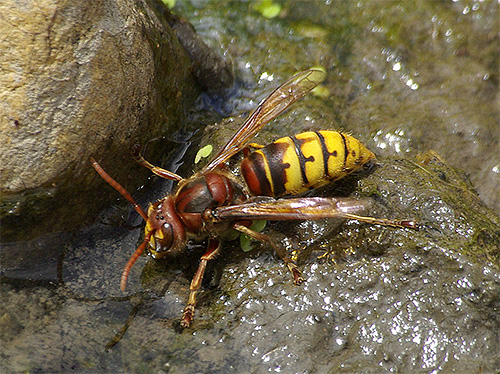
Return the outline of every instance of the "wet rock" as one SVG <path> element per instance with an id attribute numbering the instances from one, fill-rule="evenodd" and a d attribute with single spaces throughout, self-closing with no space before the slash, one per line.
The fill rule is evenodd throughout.
<path id="1" fill-rule="evenodd" d="M 0 317 L 0 339 L 7 341 L 14 339 L 18 334 L 22 331 L 23 327 L 17 320 L 15 316 L 7 312 Z"/>
<path id="2" fill-rule="evenodd" d="M 421 161 L 395 158 L 377 161 L 377 165 L 363 175 L 354 177 L 315 192 L 322 196 L 338 195 L 349 189 L 351 196 L 372 198 L 374 204 L 367 214 L 377 217 L 419 220 L 420 231 L 388 228 L 350 221 L 341 225 L 336 221 L 269 224 L 265 231 L 291 251 L 298 251 L 306 284 L 296 287 L 282 262 L 266 248 L 252 254 L 243 253 L 237 241 L 225 243 L 223 253 L 209 267 L 206 284 L 200 293 L 194 325 L 186 330 L 179 329 L 179 319 L 188 295 L 189 283 L 203 249 L 189 246 L 181 257 L 149 262 L 142 272 L 142 289 L 147 290 L 139 310 L 131 309 L 134 316 L 123 338 L 114 348 L 134 352 L 125 358 L 124 366 L 134 371 L 140 367 L 141 358 L 148 357 L 148 367 L 168 366 L 175 373 L 188 365 L 194 370 L 267 372 L 271 370 L 325 372 L 372 372 L 371 368 L 396 371 L 438 370 L 455 371 L 463 367 L 492 373 L 498 365 L 498 311 L 500 307 L 500 221 L 482 202 L 467 181 L 434 154 L 428 154 Z M 139 269 L 134 269 L 129 294 L 138 296 Z M 219 272 L 221 277 L 216 288 L 209 284 Z M 117 275 L 110 290 L 118 290 Z"/>
<path id="3" fill-rule="evenodd" d="M 204 89 L 210 93 L 216 94 L 223 90 L 231 89 L 234 82 L 232 67 L 230 61 L 219 56 L 217 52 L 209 47 L 197 33 L 193 27 L 189 22 L 178 15 L 172 13 L 165 8 L 162 8 L 164 17 L 172 28 L 179 41 L 189 56 L 192 63 L 192 71 L 198 82 Z"/>
<path id="4" fill-rule="evenodd" d="M 500 133 L 499 129 L 500 117 L 498 102 L 499 75 L 498 32 L 499 18 L 493 15 L 498 12 L 498 3 L 487 1 L 480 7 L 459 2 L 448 8 L 432 1 L 426 1 L 424 8 L 412 3 L 402 8 L 390 6 L 381 10 L 374 4 L 367 4 L 366 15 L 379 12 L 373 20 L 373 27 L 364 29 L 358 38 L 354 38 L 352 54 L 363 58 L 355 58 L 355 65 L 362 66 L 358 81 L 351 86 L 352 101 L 349 111 L 345 113 L 345 121 L 372 134 L 374 152 L 380 155 L 394 154 L 415 156 L 429 150 L 435 150 L 453 166 L 461 169 L 467 174 L 484 202 L 500 215 Z M 404 22 L 394 20 L 404 14 Z"/>
<path id="5" fill-rule="evenodd" d="M 490 127 L 497 115 L 496 94 L 484 95 L 495 87 L 497 48 L 497 6 L 496 2 L 448 3 L 421 1 L 418 5 L 311 1 L 286 3 L 279 16 L 269 21 L 250 9 L 246 2 L 228 2 L 226 7 L 211 7 L 199 2 L 178 2 L 178 11 L 190 20 L 206 42 L 233 56 L 241 76 L 241 97 L 233 102 L 235 118 L 206 129 L 200 147 L 211 143 L 216 151 L 238 126 L 235 117 L 247 113 L 274 87 L 293 72 L 319 62 L 329 71 L 325 86 L 331 94 L 327 100 L 308 96 L 260 133 L 257 141 L 263 144 L 285 135 L 311 129 L 348 130 L 379 155 L 378 162 L 361 174 L 313 193 L 327 196 L 370 197 L 374 205 L 365 213 L 378 217 L 420 220 L 421 231 L 395 229 L 350 222 L 323 221 L 268 225 L 264 231 L 297 255 L 306 280 L 302 287 L 294 286 L 287 270 L 276 256 L 262 247 L 244 254 L 237 241 L 225 243 L 222 254 L 209 265 L 191 329 L 179 329 L 179 320 L 188 296 L 190 283 L 204 245 L 189 245 L 180 257 L 153 262 L 142 256 L 132 270 L 126 294 L 119 291 L 119 278 L 124 265 L 141 240 L 141 228 L 129 231 L 102 223 L 79 232 L 67 247 L 60 266 L 62 277 L 57 293 L 66 303 L 42 323 L 25 313 L 19 320 L 26 326 L 23 332 L 2 347 L 3 366 L 11 371 L 70 371 L 113 372 L 280 372 L 339 373 L 418 372 L 477 372 L 494 373 L 498 372 L 500 288 L 498 216 L 491 210 L 495 201 L 495 136 Z M 11 291 L 2 287 L 3 305 L 10 305 L 9 311 L 44 308 L 37 300 L 44 288 Z M 451 119 L 442 103 L 458 103 L 453 114 L 462 135 L 441 124 Z M 178 173 L 187 176 L 200 165 L 191 164 L 198 147 L 186 155 L 186 168 Z M 491 191 L 474 192 L 481 180 L 489 181 Z M 470 73 L 485 66 L 491 80 Z M 419 159 L 413 156 L 433 148 L 442 155 L 428 154 Z M 146 200 L 153 200 L 158 196 L 145 190 Z M 463 27 L 460 38 L 454 32 L 458 26 Z"/>
<path id="6" fill-rule="evenodd" d="M 373 199 L 373 205 L 368 214 L 377 217 L 418 220 L 420 231 L 395 229 L 367 225 L 353 221 L 339 227 L 336 221 L 270 224 L 266 230 L 290 252 L 298 251 L 306 281 L 303 287 L 294 287 L 289 273 L 276 256 L 243 256 L 238 244 L 227 243 L 222 256 L 229 256 L 212 266 L 223 270 L 218 292 L 205 287 L 200 301 L 194 326 L 184 333 L 192 332 L 193 348 L 164 348 L 174 370 L 180 367 L 183 358 L 176 353 L 188 351 L 196 361 L 195 368 L 242 371 L 252 367 L 256 373 L 272 371 L 351 372 L 370 372 L 373 367 L 388 371 L 413 371 L 417 369 L 456 371 L 464 367 L 493 373 L 500 363 L 496 355 L 500 347 L 497 332 L 500 326 L 497 316 L 500 304 L 500 219 L 481 200 L 463 173 L 450 167 L 433 151 L 414 160 L 393 158 L 379 160 L 362 176 L 354 176 L 315 192 L 325 196 L 345 194 Z M 159 317 L 164 312 L 173 327 L 180 319 L 170 312 L 183 292 L 187 298 L 189 278 L 182 285 L 171 281 L 179 276 L 171 269 L 180 266 L 167 260 L 163 265 L 149 266 L 143 287 L 165 297 L 144 308 Z M 207 351 L 218 359 L 206 360 Z M 180 335 L 175 341 L 189 344 Z M 236 363 L 230 358 L 235 355 L 241 358 Z M 158 365 L 161 360 L 158 356 L 153 362 Z"/>
<path id="7" fill-rule="evenodd" d="M 412 157 L 433 149 L 452 165 L 467 173 L 483 200 L 500 215 L 500 143 L 498 95 L 499 90 L 498 3 L 494 1 L 470 4 L 458 1 L 450 6 L 431 0 L 409 4 L 349 3 L 310 1 L 288 2 L 279 16 L 270 21 L 249 12 L 245 4 L 235 4 L 228 9 L 212 9 L 183 3 L 182 8 L 194 15 L 188 19 L 209 44 L 213 39 L 233 55 L 237 55 L 235 63 L 243 73 L 244 85 L 262 93 L 256 98 L 242 92 L 243 100 L 237 107 L 238 111 L 248 110 L 248 100 L 260 101 L 279 79 L 284 79 L 295 71 L 317 64 L 326 67 L 328 76 L 324 85 L 329 90 L 328 109 L 316 114 L 310 108 L 289 125 L 292 133 L 307 128 L 319 128 L 314 115 L 325 116 L 328 128 L 349 131 L 363 139 L 369 148 L 379 156 L 399 155 Z M 276 128 L 284 124 L 278 119 Z"/>

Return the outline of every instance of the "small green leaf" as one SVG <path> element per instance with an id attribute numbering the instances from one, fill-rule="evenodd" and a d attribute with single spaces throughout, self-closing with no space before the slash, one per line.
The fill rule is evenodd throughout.
<path id="1" fill-rule="evenodd" d="M 252 250 L 253 248 L 251 240 L 247 235 L 242 235 L 244 234 L 240 235 L 240 245 L 243 251 L 244 252 L 248 252 Z"/>
<path id="2" fill-rule="evenodd" d="M 282 9 L 281 5 L 275 3 L 274 4 L 272 0 L 261 0 L 256 4 L 254 5 L 254 9 L 259 12 L 262 16 L 269 19 L 277 17 L 280 13 Z"/>
<path id="3" fill-rule="evenodd" d="M 202 158 L 206 158 L 207 157 L 211 154 L 213 150 L 213 146 L 209 144 L 201 148 L 197 153 L 194 161 L 196 165 Z"/>
<path id="4" fill-rule="evenodd" d="M 242 249 L 244 252 L 248 252 L 252 250 L 253 249 L 252 240 L 248 235 L 242 234 L 240 236 L 240 245 Z M 250 229 L 254 231 L 258 232 L 262 231 L 265 227 L 268 221 L 264 220 L 254 220 L 251 225 Z"/>
<path id="5" fill-rule="evenodd" d="M 175 6 L 176 0 L 162 0 L 163 4 L 167 6 L 170 10 L 171 9 Z"/>
<path id="6" fill-rule="evenodd" d="M 261 232 L 266 226 L 267 222 L 267 220 L 254 220 L 250 228 L 252 230 L 257 232 Z"/>

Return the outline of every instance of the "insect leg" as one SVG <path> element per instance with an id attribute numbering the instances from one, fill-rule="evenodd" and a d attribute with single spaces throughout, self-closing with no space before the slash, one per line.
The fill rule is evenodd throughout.
<path id="1" fill-rule="evenodd" d="M 250 143 L 242 149 L 243 155 L 244 157 L 248 157 L 252 152 L 252 149 L 261 149 L 266 147 L 257 143 Z"/>
<path id="2" fill-rule="evenodd" d="M 143 157 L 140 153 L 138 147 L 135 147 L 132 152 L 132 155 L 135 161 L 141 165 L 149 169 L 155 174 L 163 178 L 167 179 L 171 179 L 179 181 L 183 179 L 183 178 L 176 174 L 167 170 L 153 165 L 143 158 Z"/>
<path id="3" fill-rule="evenodd" d="M 297 266 L 289 257 L 284 249 L 274 243 L 270 237 L 264 234 L 254 231 L 243 225 L 238 223 L 233 224 L 233 228 L 247 235 L 256 240 L 268 243 L 274 248 L 280 258 L 281 258 L 292 274 L 294 282 L 297 285 L 304 281 L 300 271 Z"/>
<path id="4" fill-rule="evenodd" d="M 250 143 L 245 147 L 248 148 L 261 149 L 265 147 L 264 145 L 261 145 L 257 143 Z"/>
<path id="5" fill-rule="evenodd" d="M 211 238 L 209 241 L 208 248 L 205 254 L 201 257 L 200 261 L 199 266 L 191 282 L 190 287 L 190 293 L 187 305 L 184 310 L 181 322 L 182 327 L 189 327 L 194 316 L 194 313 L 196 301 L 196 296 L 197 292 L 201 285 L 206 267 L 208 261 L 216 257 L 216 256 L 220 250 L 221 246 L 220 240 Z"/>

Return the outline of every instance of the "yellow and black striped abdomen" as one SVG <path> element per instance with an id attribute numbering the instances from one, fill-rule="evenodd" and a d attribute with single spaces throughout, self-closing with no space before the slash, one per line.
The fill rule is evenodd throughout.
<path id="1" fill-rule="evenodd" d="M 281 138 L 261 149 L 257 150 L 244 159 L 241 164 L 242 174 L 251 193 L 257 196 L 279 196 L 289 194 L 297 194 L 338 179 L 357 169 L 376 156 L 360 142 L 350 135 L 334 131 L 317 131 L 300 133 L 294 136 Z"/>

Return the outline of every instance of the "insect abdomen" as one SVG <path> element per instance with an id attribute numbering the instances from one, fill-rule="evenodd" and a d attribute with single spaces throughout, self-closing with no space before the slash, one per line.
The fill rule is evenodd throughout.
<path id="1" fill-rule="evenodd" d="M 279 196 L 289 194 L 297 194 L 341 178 L 360 167 L 376 156 L 360 142 L 350 135 L 334 131 L 316 131 L 300 133 L 294 136 L 281 138 L 261 149 L 255 151 L 242 161 L 241 166 L 242 174 L 251 193 L 257 196 Z"/>

